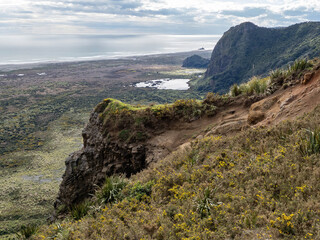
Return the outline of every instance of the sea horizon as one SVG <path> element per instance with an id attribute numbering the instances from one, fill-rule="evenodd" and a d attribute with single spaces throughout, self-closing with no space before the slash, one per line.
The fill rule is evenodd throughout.
<path id="1" fill-rule="evenodd" d="M 0 65 L 14 65 L 69 62 L 116 59 L 139 56 L 195 51 L 203 48 L 206 50 L 212 50 L 222 35 L 147 35 L 143 34 L 123 35 L 92 35 L 88 34 L 76 35 L 45 35 L 9 35 L 0 37 L 0 50 L 1 54 L 0 61 Z"/>

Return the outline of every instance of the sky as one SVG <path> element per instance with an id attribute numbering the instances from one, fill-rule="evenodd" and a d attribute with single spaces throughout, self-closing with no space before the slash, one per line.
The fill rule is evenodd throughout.
<path id="1" fill-rule="evenodd" d="M 251 21 L 259 26 L 272 27 L 288 26 L 298 22 L 313 21 L 320 21 L 320 0 L 265 0 L 261 1 L 253 0 L 245 1 L 239 0 L 153 0 L 36 0 L 0 0 L 0 35 L 13 34 L 178 34 L 214 34 L 221 34 L 233 26 L 245 21 Z"/>

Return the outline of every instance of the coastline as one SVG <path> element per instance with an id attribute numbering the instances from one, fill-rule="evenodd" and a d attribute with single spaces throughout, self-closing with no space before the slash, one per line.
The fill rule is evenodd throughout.
<path id="1" fill-rule="evenodd" d="M 46 67 L 52 65 L 76 64 L 79 63 L 97 63 L 117 61 L 123 60 L 126 61 L 133 61 L 149 59 L 151 58 L 168 57 L 172 56 L 173 57 L 186 57 L 190 55 L 197 54 L 201 56 L 207 56 L 209 52 L 211 56 L 212 49 L 204 50 L 195 50 L 179 52 L 157 53 L 153 53 L 132 55 L 122 56 L 117 57 L 115 56 L 107 58 L 95 59 L 96 58 L 88 59 L 92 57 L 85 57 L 75 58 L 71 60 L 57 60 L 39 61 L 21 62 L 4 64 L 0 63 L 0 72 L 4 72 L 3 73 L 16 70 L 31 69 L 41 67 Z"/>

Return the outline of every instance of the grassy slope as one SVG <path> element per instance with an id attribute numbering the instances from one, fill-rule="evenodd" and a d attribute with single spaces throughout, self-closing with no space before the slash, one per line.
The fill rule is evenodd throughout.
<path id="1" fill-rule="evenodd" d="M 33 238 L 42 239 L 46 237 L 58 236 L 70 239 L 226 239 L 230 238 L 241 239 L 318 239 L 320 235 L 319 191 L 320 187 L 319 176 L 320 168 L 319 153 L 307 155 L 301 153 L 300 147 L 304 142 L 307 135 L 306 129 L 316 129 L 320 123 L 320 105 L 311 113 L 295 121 L 286 121 L 270 129 L 262 128 L 246 130 L 235 136 L 210 136 L 193 142 L 190 148 L 182 152 L 175 152 L 149 169 L 144 171 L 130 179 L 128 184 L 113 203 L 95 205 L 86 217 L 77 221 L 67 219 L 60 223 L 42 227 L 40 233 Z M 142 191 L 148 184 L 153 186 L 150 194 L 146 191 Z"/>

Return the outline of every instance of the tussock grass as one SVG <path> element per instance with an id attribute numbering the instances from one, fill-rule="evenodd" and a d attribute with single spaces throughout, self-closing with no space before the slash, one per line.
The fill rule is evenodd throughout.
<path id="1" fill-rule="evenodd" d="M 71 216 L 74 220 L 79 220 L 88 214 L 88 211 L 89 213 L 91 203 L 89 201 L 85 201 L 78 204 L 71 206 L 70 210 Z"/>
<path id="2" fill-rule="evenodd" d="M 266 93 L 269 87 L 274 84 L 282 86 L 285 82 L 300 77 L 302 73 L 306 70 L 310 70 L 314 63 L 305 59 L 299 59 L 285 69 L 278 69 L 271 71 L 268 77 L 264 78 L 260 78 L 255 76 L 251 78 L 248 82 L 240 85 L 235 84 L 231 87 L 229 91 L 229 95 L 233 96 L 233 97 L 241 95 L 249 96 L 256 95 L 260 95 Z"/>
<path id="3" fill-rule="evenodd" d="M 30 239 L 31 236 L 35 234 L 36 234 L 37 230 L 38 232 L 39 226 L 35 224 L 28 224 L 30 225 L 25 225 L 21 226 L 20 230 L 17 234 L 17 238 L 22 240 L 25 239 Z"/>
<path id="4" fill-rule="evenodd" d="M 302 73 L 304 71 L 309 69 L 313 66 L 313 62 L 306 59 L 299 59 L 294 62 L 294 63 L 290 65 L 285 69 L 277 69 L 271 72 L 270 75 L 271 83 L 276 83 L 282 85 L 286 79 L 289 79 L 299 77 Z"/>
<path id="5" fill-rule="evenodd" d="M 127 182 L 125 178 L 117 176 L 110 176 L 112 177 L 107 177 L 104 184 L 96 193 L 97 198 L 100 203 L 105 203 L 103 204 L 115 202 L 122 200 L 122 192 L 123 188 L 127 185 Z"/>
<path id="6" fill-rule="evenodd" d="M 230 89 L 230 90 L 229 94 L 234 97 L 240 95 L 244 95 L 248 96 L 255 95 L 260 95 L 265 93 L 270 83 L 270 79 L 269 77 L 265 78 L 259 78 L 255 76 L 249 80 L 249 82 L 241 84 L 241 85 L 234 84 Z"/>
<path id="7" fill-rule="evenodd" d="M 313 154 L 319 154 L 320 152 L 320 130 L 319 128 L 312 131 L 307 129 L 306 132 L 306 136 L 303 137 L 301 141 L 300 148 L 301 153 L 306 156 L 309 156 Z"/>

